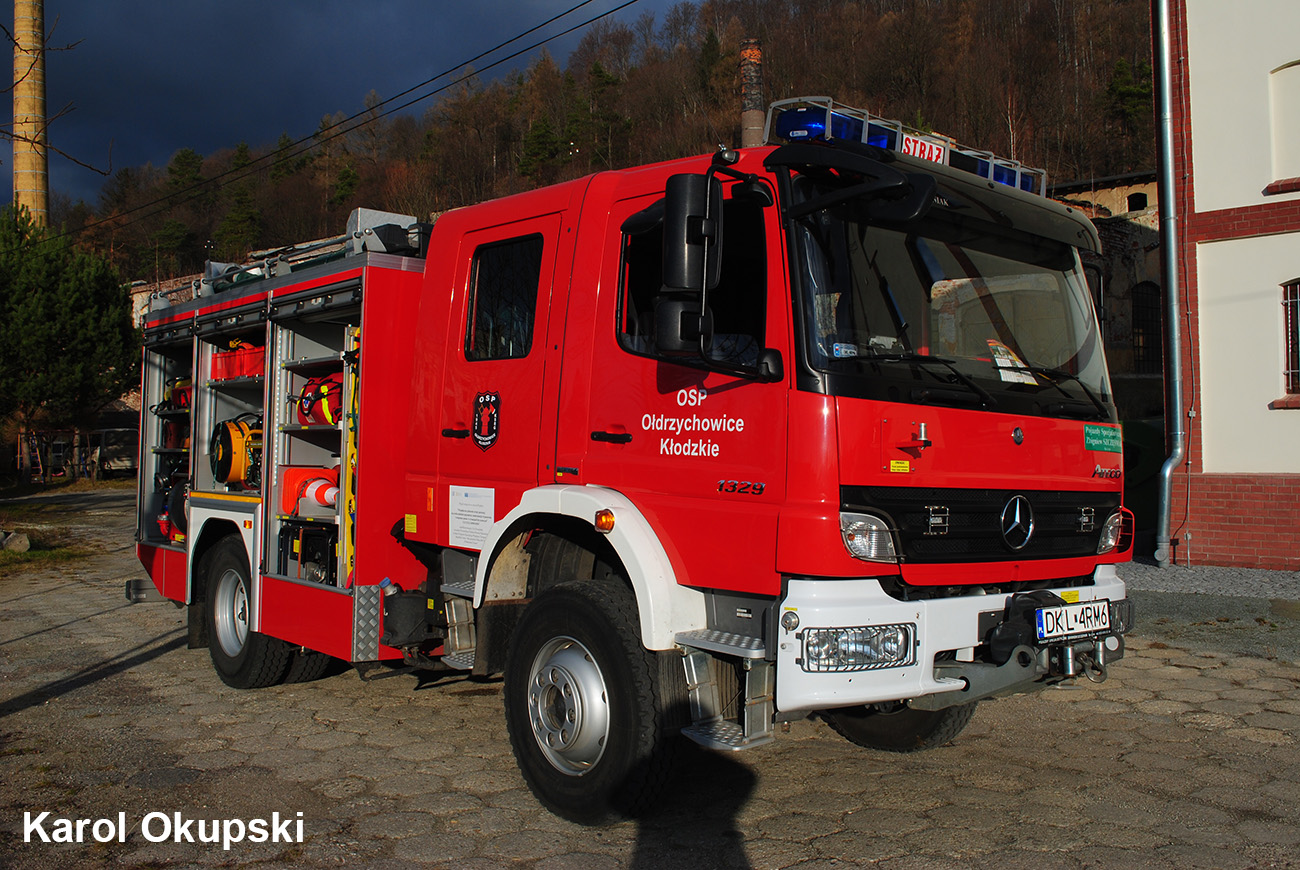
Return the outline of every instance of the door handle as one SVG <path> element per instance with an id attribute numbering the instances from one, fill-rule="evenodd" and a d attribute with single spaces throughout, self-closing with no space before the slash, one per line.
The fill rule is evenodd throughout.
<path id="1" fill-rule="evenodd" d="M 470 429 L 444 428 L 441 433 L 443 437 L 463 439 L 469 437 L 470 433 Z"/>
<path id="2" fill-rule="evenodd" d="M 633 436 L 629 433 L 618 433 L 598 430 L 591 432 L 590 438 L 594 441 L 621 444 L 631 443 Z"/>

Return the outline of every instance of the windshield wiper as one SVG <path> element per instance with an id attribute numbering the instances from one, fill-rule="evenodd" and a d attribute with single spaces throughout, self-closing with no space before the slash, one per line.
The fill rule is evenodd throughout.
<path id="1" fill-rule="evenodd" d="M 942 365 L 948 369 L 958 382 L 967 387 L 979 397 L 984 408 L 996 406 L 997 402 L 993 396 L 957 368 L 953 360 L 941 357 L 921 354 L 913 352 L 894 353 L 882 352 L 872 349 L 867 358 L 883 362 L 905 362 L 926 364 L 935 363 Z"/>
<path id="2" fill-rule="evenodd" d="M 1078 385 L 1095 407 L 1099 416 L 1104 419 L 1110 419 L 1110 411 L 1106 406 L 1080 377 L 1063 369 L 1028 365 L 1022 365 L 1015 367 L 1045 377 L 1052 386 L 1068 397 L 1073 398 L 1054 378 L 1070 380 Z"/>

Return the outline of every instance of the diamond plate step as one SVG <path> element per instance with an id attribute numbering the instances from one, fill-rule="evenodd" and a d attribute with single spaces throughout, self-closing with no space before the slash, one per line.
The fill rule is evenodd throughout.
<path id="1" fill-rule="evenodd" d="M 470 581 L 446 583 L 441 585 L 441 591 L 445 593 L 468 599 L 472 599 L 474 595 L 474 583 L 471 579 Z"/>
<path id="2" fill-rule="evenodd" d="M 763 735 L 748 739 L 744 736 L 743 729 L 736 723 L 719 719 L 691 725 L 682 729 L 681 734 L 687 737 L 703 747 L 717 750 L 736 751 L 757 747 L 772 742 L 774 738 L 770 731 Z"/>
<path id="3" fill-rule="evenodd" d="M 475 655 L 473 650 L 468 652 L 442 656 L 442 662 L 449 667 L 458 670 L 471 670 L 474 664 Z"/>
<path id="4" fill-rule="evenodd" d="M 674 640 L 678 645 L 752 659 L 763 658 L 765 651 L 763 641 L 759 638 L 709 629 L 704 629 L 677 633 Z"/>

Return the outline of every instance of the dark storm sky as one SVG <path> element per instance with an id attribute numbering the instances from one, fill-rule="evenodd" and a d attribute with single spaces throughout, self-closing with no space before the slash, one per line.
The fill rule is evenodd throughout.
<path id="1" fill-rule="evenodd" d="M 177 150 L 186 146 L 206 155 L 245 141 L 252 147 L 273 144 L 283 131 L 295 139 L 313 134 L 325 114 L 360 112 L 371 89 L 384 99 L 441 73 L 579 3 L 575 0 L 235 0 L 45 0 L 45 21 L 52 48 L 77 42 L 76 48 L 47 54 L 47 112 L 52 115 L 71 103 L 71 111 L 50 123 L 50 144 L 80 161 L 111 171 L 148 162 L 164 167 Z M 50 191 L 96 204 L 105 177 L 50 153 Z M 569 16 L 475 64 L 479 70 L 496 59 L 620 5 L 624 0 L 595 0 Z M 611 17 L 629 25 L 649 11 L 660 25 L 670 0 L 641 0 Z M 580 31 L 546 45 L 562 65 L 584 31 Z M 528 67 L 535 51 L 484 73 L 485 80 Z M 0 150 L 5 203 L 11 198 L 12 166 L 9 149 Z M 11 121 L 11 100 L 4 100 L 4 123 Z M 433 103 L 425 101 L 405 111 L 421 113 Z M 12 24 L 12 4 L 7 4 L 7 24 Z"/>

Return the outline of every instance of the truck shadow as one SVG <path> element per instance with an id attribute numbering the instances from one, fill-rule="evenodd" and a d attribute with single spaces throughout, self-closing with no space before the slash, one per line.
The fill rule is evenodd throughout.
<path id="1" fill-rule="evenodd" d="M 17 713 L 130 670 L 173 651 L 185 648 L 187 640 L 183 633 L 178 630 L 172 630 L 159 635 L 113 658 L 6 700 L 0 704 L 0 718 Z"/>
<path id="2" fill-rule="evenodd" d="M 651 870 L 655 868 L 726 868 L 730 870 L 747 870 L 752 867 L 744 848 L 745 835 L 738 828 L 738 816 L 748 802 L 757 784 L 757 776 L 750 767 L 735 760 L 735 755 L 701 749 L 683 739 L 677 773 L 657 804 L 637 817 L 638 831 L 635 849 L 629 866 L 635 870 Z"/>

